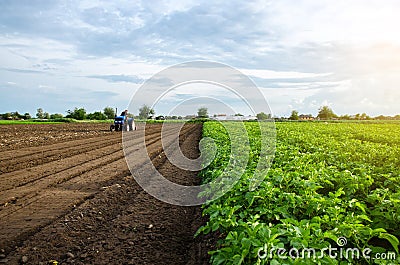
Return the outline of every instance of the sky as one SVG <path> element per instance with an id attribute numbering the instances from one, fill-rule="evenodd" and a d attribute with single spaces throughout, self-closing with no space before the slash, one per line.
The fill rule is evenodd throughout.
<path id="1" fill-rule="evenodd" d="M 294 109 L 300 113 L 317 115 L 319 106 L 328 105 L 339 115 L 360 113 L 364 112 L 371 116 L 400 114 L 400 35 L 397 28 L 400 23 L 400 3 L 396 0 L 329 0 L 216 1 L 93 1 L 56 1 L 0 0 L 0 113 L 15 111 L 35 113 L 39 106 L 48 112 L 65 114 L 68 109 L 83 107 L 90 112 L 102 109 L 106 106 L 125 108 L 135 93 L 149 78 L 166 68 L 176 64 L 198 60 L 217 62 L 231 66 L 249 77 L 257 86 L 264 96 L 274 116 L 288 116 Z M 199 106 L 206 103 L 200 101 L 183 111 L 193 115 Z M 194 87 L 187 91 L 196 96 L 196 89 L 219 94 L 218 90 Z M 157 114 L 166 114 L 170 110 L 161 104 L 155 108 Z M 175 103 L 180 93 L 173 93 L 165 99 Z M 221 109 L 210 107 L 209 113 L 219 113 Z"/>

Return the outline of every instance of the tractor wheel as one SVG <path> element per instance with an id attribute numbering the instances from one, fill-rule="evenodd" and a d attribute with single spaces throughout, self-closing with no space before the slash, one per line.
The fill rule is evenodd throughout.
<path id="1" fill-rule="evenodd" d="M 114 125 L 110 125 L 110 131 L 112 132 L 115 128 L 115 126 Z"/>

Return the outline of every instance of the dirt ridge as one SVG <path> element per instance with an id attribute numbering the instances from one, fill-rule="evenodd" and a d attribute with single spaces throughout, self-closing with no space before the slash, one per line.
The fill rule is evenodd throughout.
<path id="1" fill-rule="evenodd" d="M 150 196 L 136 184 L 127 167 L 121 147 L 121 135 L 116 133 L 105 136 L 101 134 L 97 138 L 88 138 L 91 142 L 82 147 L 82 153 L 74 152 L 75 148 L 80 148 L 82 141 L 78 138 L 67 143 L 51 143 L 42 147 L 46 150 L 52 150 L 51 156 L 57 156 L 56 146 L 65 146 L 58 154 L 65 155 L 65 159 L 57 160 L 49 160 L 33 167 L 46 173 L 46 164 L 50 165 L 48 173 L 44 178 L 25 183 L 16 177 L 12 180 L 21 182 L 14 188 L 0 192 L 0 202 L 4 201 L 0 211 L 0 247 L 6 251 L 6 258 L 9 264 L 18 264 L 23 256 L 27 257 L 30 264 L 45 263 L 52 259 L 62 263 L 95 264 L 208 264 L 208 251 L 214 244 L 213 239 L 193 239 L 193 234 L 205 221 L 201 214 L 201 207 L 182 207 L 166 204 Z M 198 184 L 197 172 L 186 172 L 170 164 L 163 151 L 160 141 L 161 125 L 146 125 L 146 145 L 153 164 L 161 173 L 181 184 L 190 185 Z M 187 124 L 182 129 L 179 138 L 182 151 L 187 157 L 197 158 L 199 154 L 198 143 L 201 137 L 201 124 Z M 132 146 L 125 150 L 128 154 L 136 151 L 134 142 L 144 140 L 138 138 L 132 141 Z M 28 147 L 16 154 L 28 154 L 30 149 L 36 152 L 38 147 Z M 32 177 L 28 170 L 21 169 L 12 172 Z M 177 136 L 165 133 L 167 145 Z M 30 155 L 23 155 L 18 157 L 23 161 Z M 31 159 L 40 159 L 40 156 L 31 155 Z M 0 176 L 12 177 L 7 173 Z M 18 158 L 12 162 L 18 164 Z"/>

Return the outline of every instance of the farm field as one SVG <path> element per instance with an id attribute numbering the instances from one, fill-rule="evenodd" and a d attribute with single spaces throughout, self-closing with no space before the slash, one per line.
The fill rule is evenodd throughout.
<path id="1" fill-rule="evenodd" d="M 208 234 L 217 230 L 221 238 L 217 250 L 212 252 L 212 264 L 393 264 L 399 264 L 400 210 L 400 125 L 395 123 L 368 124 L 364 123 L 301 123 L 276 123 L 277 138 L 275 160 L 261 185 L 254 191 L 249 191 L 249 184 L 258 161 L 260 149 L 258 123 L 245 123 L 251 146 L 250 161 L 242 178 L 231 190 L 219 199 L 204 205 L 204 212 L 210 219 L 207 224 L 200 229 L 196 234 Z M 225 167 L 229 158 L 230 144 L 222 124 L 215 122 L 206 122 L 203 127 L 203 136 L 214 138 L 218 147 L 217 158 L 201 174 L 205 182 L 215 179 Z M 346 250 L 355 248 L 361 251 L 370 247 L 369 258 L 353 256 Z M 333 256 L 320 254 L 330 246 L 337 249 Z M 316 251 L 316 255 L 307 256 L 309 252 L 301 252 L 305 249 L 312 249 Z M 283 248 L 286 253 L 276 251 Z"/>
<path id="2" fill-rule="evenodd" d="M 74 140 L 105 136 L 109 134 L 108 126 L 106 124 L 96 123 L 87 124 L 81 123 L 62 123 L 58 124 L 16 124 L 0 125 L 0 150 L 1 152 L 9 150 L 19 150 L 27 147 L 42 146 Z"/>
<path id="3" fill-rule="evenodd" d="M 93 264 L 200 264 L 207 264 L 209 258 L 207 240 L 193 239 L 193 234 L 203 223 L 200 207 L 178 207 L 161 202 L 149 195 L 136 184 L 127 167 L 122 149 L 121 133 L 109 132 L 107 124 L 73 124 L 14 125 L 4 125 L 0 126 L 0 223 L 0 238 L 1 260 L 10 264 L 18 264 L 23 256 L 30 265 L 55 260 L 62 263 Z M 147 124 L 145 138 L 148 151 L 153 163 L 160 172 L 169 176 L 171 180 L 182 184 L 191 185 L 198 183 L 197 172 L 187 172 L 172 166 L 164 156 L 160 140 L 161 124 Z M 200 154 L 197 146 L 201 136 L 201 124 L 186 124 L 181 131 L 180 140 L 182 151 L 186 156 L 194 158 Z M 135 142 L 143 141 L 136 132 L 129 132 L 133 134 L 132 147 L 124 151 L 135 154 Z M 136 156 L 137 167 L 145 171 L 144 158 Z M 168 129 L 163 136 L 167 144 L 178 136 L 168 134 Z M 144 125 L 140 124 L 138 129 L 143 131 Z"/>
<path id="4" fill-rule="evenodd" d="M 0 247 L 2 258 L 10 264 L 18 264 L 24 256 L 30 265 L 55 260 L 61 263 L 93 264 L 208 264 L 211 256 L 211 264 L 375 264 L 399 264 L 398 253 L 400 233 L 400 125 L 396 123 L 316 123 L 312 122 L 276 123 L 276 151 L 272 166 L 258 188 L 250 192 L 249 183 L 259 158 L 260 139 L 257 123 L 247 122 L 244 126 L 248 132 L 251 152 L 245 173 L 238 183 L 222 197 L 201 207 L 179 207 L 158 201 L 138 186 L 128 170 L 122 149 L 121 133 L 109 132 L 106 124 L 91 123 L 4 125 L 0 126 Z M 173 182 L 188 185 L 194 185 L 215 179 L 226 166 L 231 148 L 223 123 L 207 122 L 202 125 L 186 123 L 179 136 L 182 152 L 189 158 L 199 157 L 198 143 L 201 137 L 211 137 L 217 145 L 217 156 L 208 167 L 200 172 L 183 171 L 170 164 L 164 154 L 160 139 L 161 123 L 147 123 L 145 139 L 149 154 L 157 170 Z M 298 249 L 312 248 L 319 252 L 330 245 L 336 248 L 339 239 L 346 240 L 344 247 L 363 249 L 371 247 L 372 253 L 393 253 L 395 258 L 384 260 L 326 256 L 316 259 L 296 259 L 289 257 L 279 257 L 275 251 L 269 256 L 271 248 Z M 131 132 L 129 153 L 134 154 L 135 144 L 143 140 L 137 132 Z M 163 136 L 166 146 L 178 136 L 169 134 L 168 129 Z M 138 170 L 146 170 L 143 157 L 136 157 Z M 241 123 L 228 123 L 232 129 Z M 166 126 L 181 126 L 174 122 Z M 143 130 L 144 124 L 139 124 L 139 130 Z"/>

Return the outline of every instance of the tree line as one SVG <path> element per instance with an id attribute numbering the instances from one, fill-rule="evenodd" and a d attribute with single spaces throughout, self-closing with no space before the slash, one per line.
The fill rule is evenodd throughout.
<path id="1" fill-rule="evenodd" d="M 290 117 L 273 118 L 280 120 L 312 120 L 316 119 L 321 120 L 333 120 L 331 119 L 344 120 L 400 120 L 400 115 L 390 116 L 386 116 L 382 115 L 374 117 L 371 117 L 364 113 L 352 115 L 345 114 L 340 116 L 336 115 L 332 109 L 328 106 L 323 106 L 318 109 L 318 113 L 316 117 L 314 117 L 310 114 L 301 114 L 296 110 L 292 110 Z M 54 120 L 66 118 L 70 118 L 78 120 L 101 120 L 114 119 L 116 114 L 114 109 L 111 107 L 106 107 L 101 111 L 96 111 L 88 114 L 85 108 L 76 108 L 66 111 L 67 115 L 64 115 L 60 113 L 55 113 L 51 114 L 43 110 L 42 108 L 38 108 L 35 117 L 38 119 L 50 119 Z M 209 116 L 207 107 L 202 107 L 197 110 L 197 115 L 187 115 L 186 117 L 178 116 L 162 116 L 164 115 L 155 116 L 155 110 L 147 105 L 143 105 L 138 109 L 139 113 L 136 117 L 132 114 L 128 114 L 129 116 L 144 120 L 147 119 L 172 119 L 203 118 L 208 118 Z M 28 113 L 21 114 L 17 111 L 1 114 L 0 115 L 0 119 L 11 120 L 28 120 L 34 118 Z M 261 112 L 256 115 L 257 120 L 268 120 L 272 118 L 271 114 L 268 114 Z M 238 113 L 234 116 L 243 116 L 242 114 Z"/>
<path id="2" fill-rule="evenodd" d="M 18 111 L 0 114 L 0 118 L 7 120 L 26 120 L 34 118 L 41 119 L 50 119 L 54 120 L 66 118 L 70 118 L 78 120 L 86 120 L 84 119 L 93 120 L 102 120 L 113 119 L 115 116 L 115 110 L 110 107 L 106 107 L 101 111 L 97 111 L 92 113 L 88 113 L 84 108 L 75 108 L 72 110 L 66 110 L 67 116 L 60 113 L 55 113 L 51 114 L 47 112 L 45 112 L 42 108 L 38 108 L 36 113 L 34 117 L 29 113 L 20 114 Z"/>
<path id="3" fill-rule="evenodd" d="M 358 113 L 354 115 L 345 114 L 340 116 L 334 113 L 334 111 L 328 106 L 323 106 L 319 108 L 318 113 L 316 117 L 314 117 L 310 114 L 303 114 L 299 115 L 299 112 L 296 110 L 292 110 L 290 117 L 287 119 L 292 120 L 310 120 L 314 119 L 325 120 L 330 120 L 334 119 L 339 120 L 400 120 L 400 115 L 391 116 L 387 116 L 381 115 L 375 117 L 371 117 L 365 113 Z"/>

